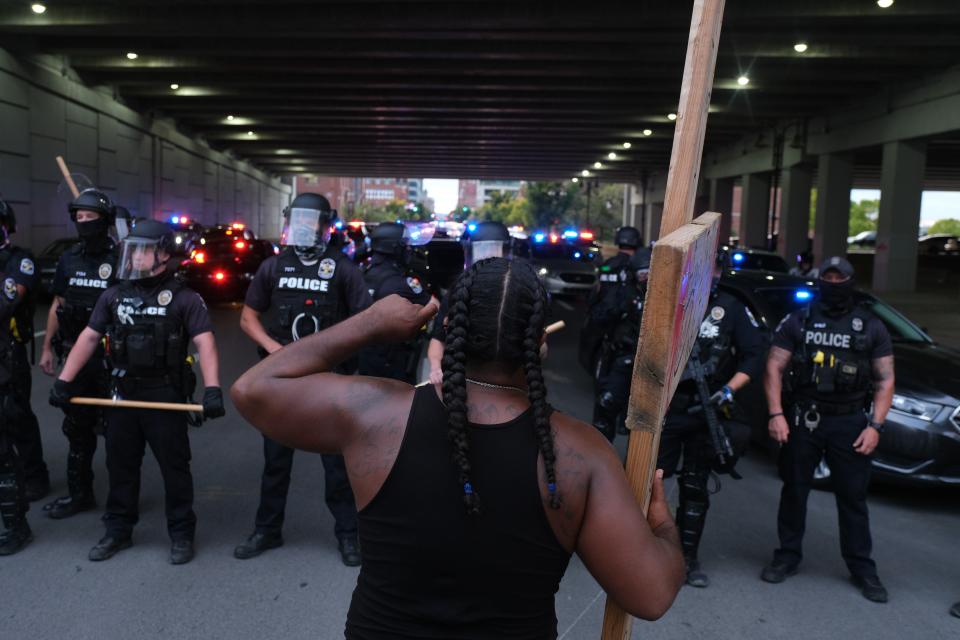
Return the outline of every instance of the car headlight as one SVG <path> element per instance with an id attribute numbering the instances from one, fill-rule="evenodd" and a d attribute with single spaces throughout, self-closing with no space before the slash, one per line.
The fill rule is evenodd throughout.
<path id="1" fill-rule="evenodd" d="M 541 267 L 537 272 L 540 277 L 545 277 L 548 275 L 549 271 L 546 267 Z"/>
<path id="2" fill-rule="evenodd" d="M 919 400 L 915 398 L 894 393 L 893 397 L 891 410 L 916 418 L 926 421 L 932 421 L 941 410 L 943 406 L 938 404 Z"/>

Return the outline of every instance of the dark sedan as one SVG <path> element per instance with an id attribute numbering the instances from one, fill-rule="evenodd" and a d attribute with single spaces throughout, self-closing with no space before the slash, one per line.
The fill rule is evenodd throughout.
<path id="1" fill-rule="evenodd" d="M 909 482 L 960 485 L 960 351 L 937 344 L 919 327 L 881 300 L 864 292 L 858 292 L 859 301 L 883 321 L 892 338 L 896 371 L 896 388 L 893 403 L 872 464 L 878 477 Z M 785 275 L 750 271 L 732 270 L 724 274 L 720 286 L 745 302 L 768 333 L 772 331 L 786 313 L 810 303 L 817 296 L 814 282 Z M 748 413 L 756 442 L 770 444 L 766 426 L 767 407 L 759 380 L 737 395 L 741 404 Z M 830 471 L 822 465 L 820 475 L 828 475 Z"/>
<path id="2" fill-rule="evenodd" d="M 232 232 L 228 235 L 223 228 L 204 235 L 191 251 L 190 256 L 181 263 L 179 271 L 186 285 L 195 290 L 208 301 L 241 301 L 261 262 L 275 253 L 275 246 L 268 241 L 255 238 L 251 233 L 244 234 Z"/>

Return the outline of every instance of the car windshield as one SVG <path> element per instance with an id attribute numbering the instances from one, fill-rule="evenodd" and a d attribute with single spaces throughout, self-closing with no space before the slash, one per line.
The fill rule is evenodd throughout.
<path id="1" fill-rule="evenodd" d="M 916 342 L 930 343 L 934 341 L 918 327 L 890 306 L 874 297 L 861 293 L 858 297 L 859 302 L 877 316 L 884 324 L 894 342 Z M 815 298 L 816 290 L 812 288 L 779 287 L 757 288 L 754 293 L 766 302 L 766 306 L 772 311 L 772 327 L 776 325 L 783 317 L 792 311 L 802 308 Z"/>
<path id="2" fill-rule="evenodd" d="M 590 250 L 589 246 L 580 246 L 564 244 L 546 244 L 536 243 L 532 245 L 532 259 L 561 259 L 575 261 L 594 261 L 596 252 Z"/>
<path id="3" fill-rule="evenodd" d="M 790 270 L 784 259 L 777 255 L 740 252 L 735 251 L 731 255 L 731 264 L 734 269 L 757 270 L 773 272 L 786 273 Z"/>

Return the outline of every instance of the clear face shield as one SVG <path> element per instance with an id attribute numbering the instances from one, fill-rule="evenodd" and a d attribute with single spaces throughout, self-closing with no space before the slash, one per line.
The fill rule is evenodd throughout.
<path id="1" fill-rule="evenodd" d="M 122 242 L 122 246 L 117 277 L 122 280 L 133 281 L 151 277 L 160 274 L 165 270 L 169 257 L 165 251 L 158 248 L 158 239 L 153 239 L 127 236 Z"/>
<path id="2" fill-rule="evenodd" d="M 316 259 L 325 252 L 330 241 L 332 232 L 331 226 L 332 214 L 315 209 L 297 208 L 292 208 L 286 222 L 281 238 L 281 245 L 294 247 L 298 256 L 305 259 Z"/>
<path id="3" fill-rule="evenodd" d="M 465 260 L 468 267 L 482 260 L 489 258 L 509 257 L 505 251 L 505 242 L 501 240 L 493 241 L 472 241 L 467 244 L 465 255 Z"/>

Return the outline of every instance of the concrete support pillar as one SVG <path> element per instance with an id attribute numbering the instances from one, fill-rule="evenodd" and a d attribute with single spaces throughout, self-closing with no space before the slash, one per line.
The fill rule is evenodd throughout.
<path id="1" fill-rule="evenodd" d="M 836 255 L 845 256 L 847 248 L 847 239 L 849 227 L 850 203 L 850 191 L 852 187 L 853 169 L 852 157 L 845 153 L 819 155 L 818 165 L 817 199 L 815 217 L 814 252 L 817 265 L 828 257 Z"/>
<path id="2" fill-rule="evenodd" d="M 767 244 L 767 234 L 770 188 L 770 178 L 768 174 L 747 174 L 742 177 L 742 198 L 739 237 L 741 246 L 756 248 L 765 248 Z"/>
<path id="3" fill-rule="evenodd" d="M 728 244 L 731 231 L 734 181 L 733 178 L 722 178 L 710 180 L 709 210 L 715 212 L 722 214 L 719 230 L 719 240 L 720 244 Z"/>
<path id="4" fill-rule="evenodd" d="M 918 247 L 917 243 L 922 191 L 922 185 L 926 156 L 926 143 L 919 141 L 897 141 L 886 143 L 883 148 L 881 176 L 881 197 L 878 221 L 876 251 L 874 260 L 873 289 L 882 292 L 916 290 L 916 279 Z"/>
<path id="5" fill-rule="evenodd" d="M 658 203 L 650 203 L 646 212 L 644 229 L 642 230 L 645 242 L 655 241 L 659 238 L 659 234 L 663 211 L 663 202 Z"/>
<path id="6" fill-rule="evenodd" d="M 795 256 L 807 248 L 809 227 L 810 202 L 812 181 L 812 172 L 810 168 L 802 165 L 797 165 L 784 170 L 782 174 L 781 191 L 781 206 L 777 250 L 792 266 Z"/>

